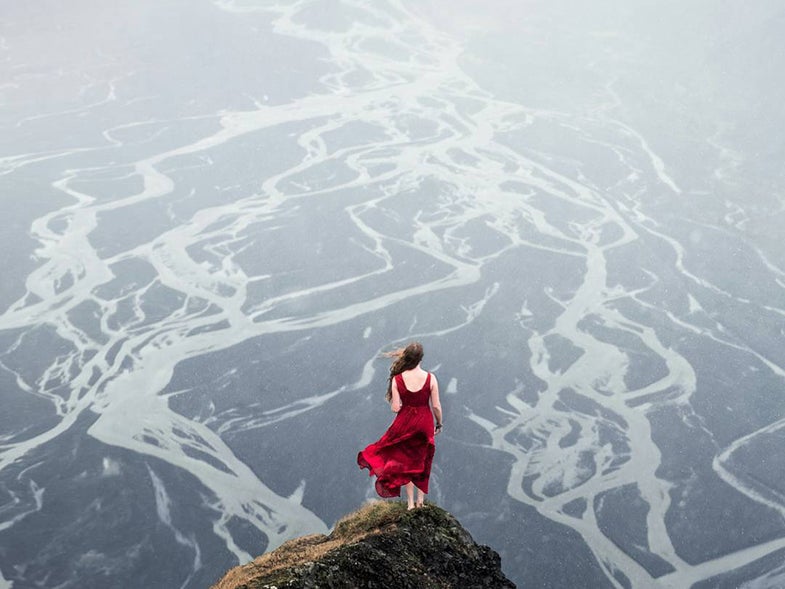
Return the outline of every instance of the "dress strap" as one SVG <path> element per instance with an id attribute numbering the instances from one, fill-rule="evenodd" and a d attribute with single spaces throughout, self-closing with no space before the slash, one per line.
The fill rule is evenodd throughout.
<path id="1" fill-rule="evenodd" d="M 407 389 L 401 373 L 399 373 L 395 375 L 395 379 L 397 386 L 399 394 L 402 392 L 408 392 L 408 389 Z"/>

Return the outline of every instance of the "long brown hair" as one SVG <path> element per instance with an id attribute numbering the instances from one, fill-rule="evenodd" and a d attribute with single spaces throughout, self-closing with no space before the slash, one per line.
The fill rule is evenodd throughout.
<path id="1" fill-rule="evenodd" d="M 421 361 L 424 354 L 422 344 L 415 341 L 409 343 L 405 348 L 401 348 L 381 354 L 385 357 L 394 358 L 389 373 L 386 396 L 388 402 L 392 401 L 392 379 L 398 374 L 416 367 Z"/>

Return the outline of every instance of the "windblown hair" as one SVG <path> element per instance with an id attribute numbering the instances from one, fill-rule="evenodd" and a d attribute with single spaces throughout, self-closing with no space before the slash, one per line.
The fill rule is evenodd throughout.
<path id="1" fill-rule="evenodd" d="M 392 401 L 392 382 L 394 377 L 398 374 L 416 367 L 421 361 L 424 354 L 422 345 L 416 341 L 408 344 L 405 348 L 401 348 L 381 354 L 385 357 L 394 358 L 393 362 L 390 368 L 390 373 L 388 379 L 386 398 L 387 402 Z"/>

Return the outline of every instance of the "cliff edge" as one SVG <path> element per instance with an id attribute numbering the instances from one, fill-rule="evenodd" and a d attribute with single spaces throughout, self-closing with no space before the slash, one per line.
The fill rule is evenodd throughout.
<path id="1" fill-rule="evenodd" d="M 230 569 L 212 589 L 265 589 L 372 588 L 429 589 L 516 588 L 502 573 L 498 554 L 488 547 L 476 544 L 470 535 L 451 514 L 431 504 L 408 512 L 404 502 L 376 501 L 339 520 L 330 536 L 318 535 L 305 536 L 290 541 L 249 563 Z"/>

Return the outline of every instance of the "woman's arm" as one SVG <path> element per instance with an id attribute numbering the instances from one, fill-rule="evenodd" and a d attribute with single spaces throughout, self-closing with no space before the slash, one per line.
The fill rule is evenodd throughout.
<path id="1" fill-rule="evenodd" d="M 439 393 L 438 382 L 435 376 L 432 373 L 431 378 L 431 395 L 430 397 L 432 412 L 436 422 L 436 434 L 440 433 L 442 426 L 442 411 L 439 398 Z"/>
<path id="2" fill-rule="evenodd" d="M 400 410 L 401 406 L 401 402 L 400 395 L 397 388 L 396 380 L 393 376 L 392 383 L 392 389 L 391 410 L 396 413 Z"/>

